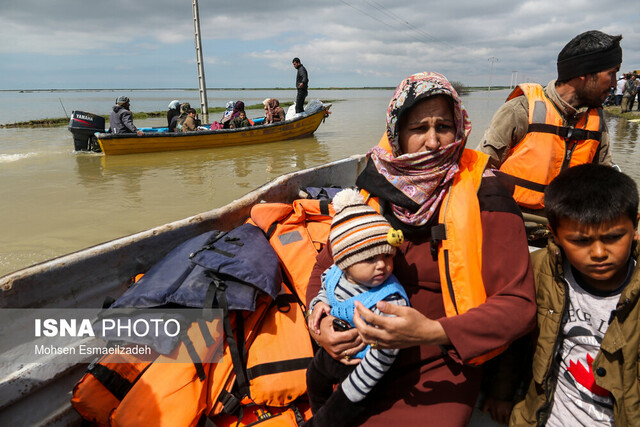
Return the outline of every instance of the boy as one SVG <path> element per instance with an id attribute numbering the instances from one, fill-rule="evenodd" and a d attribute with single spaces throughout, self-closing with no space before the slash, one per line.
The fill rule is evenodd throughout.
<path id="1" fill-rule="evenodd" d="M 525 399 L 514 407 L 510 420 L 511 425 L 539 425 L 554 426 L 577 425 L 636 425 L 639 421 L 640 383 L 638 365 L 640 346 L 640 303 L 640 277 L 636 265 L 640 252 L 637 247 L 638 193 L 635 183 L 630 177 L 608 166 L 585 164 L 567 169 L 549 184 L 544 195 L 545 208 L 553 238 L 546 249 L 535 252 L 532 256 L 535 275 L 538 310 L 538 334 L 532 369 L 533 377 Z"/>
<path id="2" fill-rule="evenodd" d="M 230 124 L 230 128 L 238 128 L 247 127 L 251 126 L 251 124 L 247 118 L 245 112 L 241 111 L 238 116 L 232 120 Z"/>
<path id="3" fill-rule="evenodd" d="M 401 306 L 408 305 L 408 298 L 405 291 L 392 274 L 394 249 L 402 243 L 402 237 L 397 238 L 397 233 L 391 227 L 386 219 L 366 204 L 358 192 L 352 189 L 346 189 L 337 194 L 332 201 L 336 212 L 332 222 L 329 239 L 335 264 L 322 274 L 322 288 L 310 305 L 312 312 L 308 320 L 309 328 L 319 334 L 320 319 L 329 314 L 346 321 L 345 328 L 353 327 L 354 301 L 359 301 L 379 314 L 375 306 L 380 299 Z M 365 407 L 360 403 L 394 362 L 398 349 L 381 349 L 371 346 L 354 355 L 345 353 L 344 359 L 358 358 L 362 361 L 354 367 L 345 365 L 335 360 L 323 349 L 319 349 L 307 370 L 308 394 L 314 416 L 305 426 L 350 426 Z M 339 322 L 334 321 L 334 329 L 339 330 Z M 334 392 L 334 384 L 340 384 Z"/>

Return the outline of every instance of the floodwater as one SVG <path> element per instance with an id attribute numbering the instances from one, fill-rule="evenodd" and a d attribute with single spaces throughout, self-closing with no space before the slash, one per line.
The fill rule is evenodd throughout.
<path id="1" fill-rule="evenodd" d="M 239 147 L 106 157 L 100 154 L 74 153 L 72 138 L 66 127 L 35 129 L 0 129 L 0 275 L 58 256 L 225 205 L 277 176 L 365 152 L 378 141 L 384 130 L 386 107 L 393 90 L 311 90 L 309 99 L 334 100 L 330 115 L 311 138 Z M 115 98 L 121 94 L 130 96 L 133 111 L 164 111 L 171 100 L 189 101 L 193 107 L 199 105 L 197 91 L 71 91 L 67 92 L 0 92 L 0 123 L 65 116 L 75 110 L 107 115 Z M 638 124 L 610 116 L 607 120 L 611 133 L 613 157 L 624 171 L 640 183 L 640 167 L 635 159 L 638 153 Z M 474 125 L 467 147 L 475 148 L 496 109 L 503 103 L 508 91 L 473 92 L 462 98 Z M 247 105 L 261 103 L 266 97 L 277 97 L 283 102 L 295 100 L 295 92 L 290 90 L 244 90 L 240 91 L 208 91 L 209 107 L 224 106 L 228 100 L 242 99 Z M 164 118 L 135 121 L 138 127 L 167 125 Z M 258 117 L 262 111 L 248 111 L 249 117 Z"/>

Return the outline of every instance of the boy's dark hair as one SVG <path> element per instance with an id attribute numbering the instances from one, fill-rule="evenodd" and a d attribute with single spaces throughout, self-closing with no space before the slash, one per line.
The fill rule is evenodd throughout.
<path id="1" fill-rule="evenodd" d="M 568 169 L 559 174 L 547 187 L 544 193 L 545 210 L 549 223 L 550 228 L 555 232 L 561 219 L 570 219 L 588 227 L 617 220 L 622 216 L 627 216 L 635 225 L 637 221 L 639 198 L 636 184 L 629 176 L 609 166 L 593 164 L 583 164 Z"/>
<path id="2" fill-rule="evenodd" d="M 196 114 L 197 113 L 196 109 L 192 108 L 188 109 L 187 112 L 188 114 L 192 113 Z"/>

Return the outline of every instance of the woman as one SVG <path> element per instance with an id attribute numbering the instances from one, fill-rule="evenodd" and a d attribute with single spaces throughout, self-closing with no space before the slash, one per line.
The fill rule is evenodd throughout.
<path id="1" fill-rule="evenodd" d="M 265 124 L 280 122 L 285 120 L 285 113 L 283 109 L 279 104 L 279 100 L 274 98 L 269 98 L 263 101 L 265 108 Z"/>
<path id="2" fill-rule="evenodd" d="M 359 422 L 369 425 L 418 425 L 459 426 L 468 424 L 479 391 L 482 369 L 476 366 L 496 354 L 505 346 L 532 329 L 536 310 L 532 275 L 524 227 L 517 207 L 510 194 L 486 168 L 488 156 L 464 148 L 471 126 L 466 112 L 456 92 L 444 76 L 436 73 L 419 73 L 409 77 L 398 86 L 388 108 L 386 133 L 379 145 L 370 151 L 368 164 L 356 182 L 373 207 L 378 207 L 394 228 L 402 230 L 406 238 L 394 259 L 394 272 L 409 295 L 411 307 L 397 307 L 379 302 L 378 309 L 395 317 L 378 316 L 356 303 L 355 329 L 336 333 L 331 326 L 333 318 L 328 316 L 322 320 L 320 334 L 310 334 L 330 355 L 348 365 L 359 362 L 350 358 L 366 344 L 381 348 L 401 348 L 398 358 L 381 382 L 359 406 Z M 320 274 L 333 263 L 327 248 L 318 255 L 307 291 L 307 301 L 311 301 L 320 287 Z M 327 425 L 339 418 L 339 414 L 325 414 L 319 411 L 311 425 Z M 339 386 L 332 398 L 341 394 Z"/>

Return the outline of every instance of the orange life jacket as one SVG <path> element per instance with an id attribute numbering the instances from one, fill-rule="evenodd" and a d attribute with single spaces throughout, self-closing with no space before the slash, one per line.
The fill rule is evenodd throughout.
<path id="1" fill-rule="evenodd" d="M 301 301 L 306 301 L 306 289 L 318 253 L 322 250 L 328 239 L 332 219 L 335 213 L 332 205 L 326 200 L 304 199 L 298 199 L 291 204 L 275 203 L 264 203 L 255 205 L 252 209 L 249 222 L 261 228 L 266 234 L 268 239 L 278 256 L 285 271 L 285 275 L 295 290 Z"/>
<path id="2" fill-rule="evenodd" d="M 223 359 L 215 368 L 211 370 L 206 400 L 210 402 L 207 412 L 210 417 L 218 415 L 238 421 L 239 409 L 253 406 L 261 408 L 269 406 L 285 407 L 291 404 L 306 393 L 306 369 L 313 356 L 313 351 L 302 309 L 297 302 L 297 297 L 287 292 L 280 295 L 264 309 L 261 305 L 244 320 L 244 330 L 246 354 L 246 364 L 243 368 L 242 378 L 238 378 L 238 369 L 234 366 L 232 349 L 226 344 Z"/>
<path id="3" fill-rule="evenodd" d="M 300 299 L 304 297 L 306 285 L 317 254 L 328 237 L 331 215 L 327 203 L 316 200 L 300 200 L 293 204 L 262 204 L 256 209 L 258 222 L 270 229 L 271 245 L 276 243 L 288 283 L 273 302 L 266 294 L 259 297 L 253 312 L 232 310 L 223 322 L 226 336 L 233 336 L 233 340 L 216 339 L 217 343 L 224 343 L 222 360 L 216 363 L 203 363 L 197 376 L 194 364 L 184 363 L 156 364 L 153 359 L 149 361 L 134 359 L 119 363 L 107 355 L 100 363 L 107 368 L 113 368 L 126 386 L 109 389 L 90 373 L 84 376 L 74 391 L 73 404 L 84 419 L 103 425 L 112 425 L 116 420 L 124 425 L 144 424 L 142 418 L 164 425 L 194 425 L 204 414 L 213 418 L 218 426 L 228 422 L 245 424 L 253 419 L 254 412 L 277 414 L 291 407 L 306 420 L 311 416 L 308 406 L 298 401 L 306 392 L 306 369 L 313 356 L 313 350 Z M 193 346 L 204 362 L 212 350 L 198 334 L 199 327 L 189 329 L 189 336 L 194 333 Z M 290 411 L 286 413 L 268 421 L 272 423 L 290 419 Z M 245 421 L 243 414 L 250 414 Z M 235 365 L 239 359 L 241 366 Z"/>
<path id="4" fill-rule="evenodd" d="M 482 228 L 479 203 L 477 194 L 489 157 L 489 155 L 465 148 L 459 163 L 459 170 L 442 202 L 439 214 L 439 226 L 434 227 L 432 233 L 439 232 L 440 236 L 433 236 L 441 243 L 438 248 L 438 260 L 442 294 L 444 306 L 447 317 L 458 315 L 482 304 L 487 299 L 482 277 Z M 501 353 L 507 347 L 502 347 L 484 355 L 479 356 L 466 363 L 479 365 Z M 360 190 L 368 204 L 380 213 L 380 204 L 378 199 L 370 196 L 366 190 Z M 391 149 L 387 137 L 383 135 L 379 145 L 390 153 Z"/>
<path id="5" fill-rule="evenodd" d="M 517 86 L 507 100 L 524 95 L 528 101 L 529 123 L 528 131 L 524 138 L 509 150 L 508 157 L 500 167 L 500 171 L 511 176 L 515 185 L 514 198 L 519 205 L 532 209 L 544 209 L 543 198 L 546 186 L 564 169 L 593 161 L 600 143 L 603 124 L 602 108 L 590 108 L 573 127 L 568 127 L 554 104 L 546 95 L 541 85 L 528 83 Z"/>
<path id="6" fill-rule="evenodd" d="M 211 408 L 209 414 L 217 425 L 239 424 L 243 425 L 251 420 L 254 415 L 238 417 L 234 407 L 243 407 L 243 413 L 253 414 L 256 404 L 272 413 L 280 412 L 294 402 L 305 420 L 310 417 L 310 411 L 299 404 L 298 399 L 306 393 L 306 369 L 313 356 L 313 350 L 303 311 L 307 285 L 318 253 L 327 241 L 334 212 L 332 207 L 326 200 L 298 199 L 291 204 L 277 203 L 261 203 L 253 207 L 248 222 L 262 229 L 280 259 L 287 292 L 276 299 L 257 329 L 256 334 L 247 350 L 246 371 L 249 392 L 232 394 L 232 389 L 237 380 L 232 363 L 212 371 L 212 384 L 220 384 L 222 378 L 229 376 L 224 386 L 210 387 L 208 400 L 215 403 Z M 281 417 L 272 421 L 280 423 Z M 235 412 L 231 417 L 228 411 Z M 248 398 L 242 399 L 244 393 Z"/>
<path id="7" fill-rule="evenodd" d="M 215 364 L 209 363 L 223 341 L 220 335 L 220 319 L 215 319 L 210 322 L 204 322 L 208 331 L 203 330 L 200 323 L 194 323 L 188 330 L 189 343 L 181 343 L 169 356 L 155 354 L 150 357 L 114 354 L 104 356 L 97 362 L 90 365 L 88 372 L 74 387 L 71 402 L 73 406 L 84 419 L 100 426 L 122 426 L 147 425 L 151 419 L 156 426 L 196 426 L 206 408 L 206 403 L 204 390 L 207 383 L 206 379 Z M 188 360 L 191 355 L 194 350 L 202 363 L 198 365 L 191 363 L 178 363 L 174 360 Z"/>

